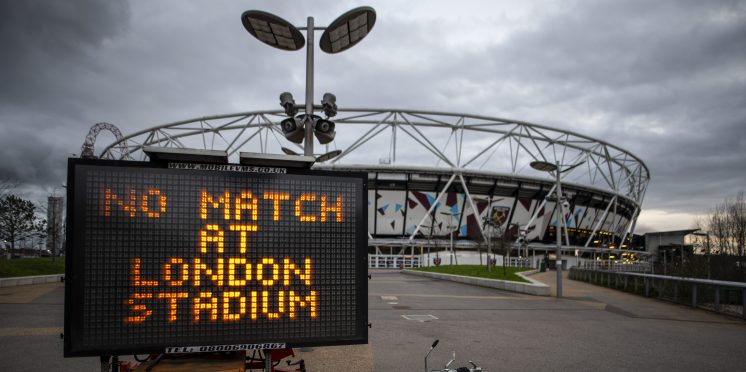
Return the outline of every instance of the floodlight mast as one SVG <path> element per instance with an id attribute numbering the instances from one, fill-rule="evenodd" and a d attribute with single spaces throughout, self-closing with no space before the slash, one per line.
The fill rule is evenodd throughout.
<path id="1" fill-rule="evenodd" d="M 307 51 L 306 58 L 306 94 L 305 111 L 306 115 L 305 132 L 304 155 L 309 156 L 313 156 L 313 149 L 314 145 L 313 140 L 313 99 L 314 77 L 314 46 L 313 42 L 314 38 L 314 18 L 310 16 L 307 19 L 307 25 L 306 34 L 307 43 L 306 47 Z"/>
<path id="2" fill-rule="evenodd" d="M 555 230 L 557 248 L 556 251 L 556 279 L 557 283 L 556 288 L 556 297 L 560 299 L 563 295 L 562 280 L 562 264 L 561 249 L 562 245 L 561 238 L 561 232 L 564 216 L 562 208 L 563 206 L 562 196 L 560 163 L 557 160 L 555 170 L 554 172 L 556 176 L 556 215 L 556 232 Z"/>
<path id="3" fill-rule="evenodd" d="M 266 44 L 279 49 L 294 51 L 303 47 L 303 37 L 299 30 L 306 30 L 306 94 L 304 124 L 304 156 L 313 156 L 314 118 L 313 94 L 314 86 L 314 30 L 325 30 L 320 39 L 320 46 L 323 51 L 332 54 L 340 52 L 350 48 L 362 40 L 370 31 L 375 23 L 376 16 L 373 7 L 362 6 L 351 10 L 343 14 L 336 19 L 327 27 L 314 27 L 314 17 L 307 17 L 306 27 L 296 27 L 287 21 L 277 16 L 261 11 L 252 10 L 244 12 L 241 17 L 243 25 L 250 34 Z M 332 101 L 332 105 L 336 99 L 331 94 Z M 327 102 L 326 94 L 322 103 Z M 336 104 L 333 110 L 336 114 Z"/>
<path id="4" fill-rule="evenodd" d="M 561 233 L 564 216 L 563 205 L 565 201 L 562 191 L 561 178 L 561 174 L 569 171 L 585 163 L 585 161 L 579 162 L 564 169 L 561 169 L 561 165 L 559 161 L 552 163 L 544 161 L 534 161 L 529 164 L 534 169 L 552 174 L 554 173 L 556 185 L 555 196 L 556 208 L 555 206 L 556 216 L 556 225 L 555 229 L 556 241 L 556 294 L 557 298 L 561 298 L 563 294 L 562 281 L 562 259 L 561 252 L 562 246 L 561 237 Z M 546 200 L 550 200 L 548 195 Z"/>

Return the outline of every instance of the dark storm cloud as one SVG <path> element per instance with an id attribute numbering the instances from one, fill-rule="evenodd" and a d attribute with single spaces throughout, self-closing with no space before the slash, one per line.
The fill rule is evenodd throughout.
<path id="1" fill-rule="evenodd" d="M 234 2 L 220 2 L 221 7 L 204 7 L 197 3 L 181 2 L 138 2 L 131 4 L 125 1 L 108 2 L 79 0 L 63 2 L 49 1 L 0 2 L 0 44 L 3 48 L 3 57 L 0 61 L 0 121 L 3 162 L 0 168 L 0 177 L 15 179 L 25 186 L 43 190 L 64 182 L 65 157 L 78 153 L 89 127 L 98 122 L 112 122 L 126 135 L 157 124 L 212 114 L 260 109 L 269 106 L 264 101 L 275 103 L 280 91 L 278 71 L 299 85 L 305 80 L 299 72 L 294 75 L 288 71 L 301 71 L 302 53 L 295 53 L 295 60 L 269 48 L 252 49 L 258 43 L 245 32 L 238 17 L 251 4 L 271 11 L 286 12 L 286 8 L 299 12 L 307 11 L 308 6 L 272 2 L 245 4 Z M 97 142 L 98 151 L 115 139 L 104 131 Z"/>
<path id="2" fill-rule="evenodd" d="M 0 40 L 4 54 L 0 76 L 3 82 L 3 88 L 0 92 L 3 106 L 11 104 L 31 108 L 44 108 L 54 105 L 63 106 L 68 102 L 65 98 L 66 85 L 73 83 L 66 78 L 92 66 L 81 65 L 82 55 L 94 53 L 108 40 L 125 30 L 130 16 L 127 2 L 122 1 L 104 2 L 92 0 L 66 1 L 33 1 L 8 1 L 0 3 Z"/>
<path id="3" fill-rule="evenodd" d="M 84 56 L 95 54 L 108 41 L 126 29 L 130 13 L 126 2 L 74 1 L 9 1 L 0 3 L 0 42 L 4 55 L 0 64 L 0 124 L 2 131 L 0 138 L 0 151 L 3 161 L 0 167 L 0 177 L 16 179 L 23 184 L 57 185 L 64 177 L 64 159 L 71 150 L 69 139 L 70 130 L 78 125 L 75 120 L 85 108 L 85 103 L 78 98 L 80 92 L 86 90 L 83 75 L 86 71 L 103 69 Z M 96 92 L 89 92 L 91 98 Z M 78 147 L 83 137 L 79 137 Z"/>
<path id="4" fill-rule="evenodd" d="M 385 107 L 460 112 L 518 119 L 568 129 L 608 141 L 634 153 L 648 164 L 653 177 L 643 208 L 697 213 L 746 186 L 746 3 L 740 1 L 605 1 L 529 2 L 467 2 L 457 6 L 450 2 L 382 2 L 374 4 L 378 17 L 374 30 L 357 46 L 337 55 L 316 52 L 316 96 L 328 90 L 337 95 L 339 107 Z M 0 168 L 0 175 L 10 175 L 26 183 L 56 184 L 63 180 L 64 156 L 77 152 L 90 125 L 102 121 L 115 123 L 125 134 L 168 122 L 215 114 L 278 108 L 277 95 L 289 90 L 302 102 L 305 79 L 305 50 L 290 53 L 267 47 L 246 33 L 238 18 L 245 9 L 260 9 L 279 15 L 296 24 L 303 24 L 309 14 L 315 16 L 317 25 L 327 25 L 336 15 L 361 4 L 332 2 L 166 2 L 29 1 L 0 3 L 0 37 L 4 57 L 0 62 L 0 100 L 1 150 L 9 161 Z M 104 133 L 101 147 L 114 138 Z M 39 149 L 29 156 L 19 156 L 30 148 Z"/>
<path id="5" fill-rule="evenodd" d="M 378 76 L 387 76 L 386 82 L 377 84 L 381 101 L 406 103 L 394 106 L 435 108 L 446 107 L 451 110 L 510 116 L 569 129 L 602 139 L 631 151 L 648 164 L 653 177 L 644 207 L 693 212 L 706 210 L 713 203 L 746 187 L 743 174 L 746 169 L 746 64 L 746 8 L 742 2 L 595 1 L 574 3 L 539 20 L 534 27 L 515 33 L 503 41 L 474 50 L 454 48 L 421 56 L 409 55 L 401 50 L 384 58 L 414 60 L 412 64 L 391 62 L 404 67 L 400 70 L 380 67 L 383 62 L 362 74 L 371 86 Z M 414 40 L 395 39 L 401 45 L 425 45 L 434 51 L 438 42 L 416 30 L 404 34 Z"/>

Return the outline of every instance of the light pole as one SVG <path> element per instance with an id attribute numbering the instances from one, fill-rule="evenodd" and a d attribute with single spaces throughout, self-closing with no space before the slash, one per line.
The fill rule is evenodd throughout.
<path id="1" fill-rule="evenodd" d="M 282 50 L 293 51 L 300 50 L 306 43 L 306 77 L 304 129 L 304 156 L 313 156 L 313 141 L 315 126 L 321 126 L 323 121 L 314 119 L 313 91 L 314 87 L 314 30 L 324 30 L 319 41 L 320 47 L 324 52 L 332 54 L 338 53 L 348 49 L 361 41 L 370 31 L 375 24 L 376 14 L 372 7 L 363 6 L 351 10 L 340 16 L 327 27 L 314 27 L 314 17 L 307 17 L 306 27 L 296 27 L 289 22 L 275 15 L 266 12 L 255 10 L 246 11 L 242 14 L 241 19 L 244 26 L 249 33 L 263 43 Z M 336 98 L 331 94 L 326 94 L 323 101 L 325 112 L 328 105 L 333 107 L 332 113 L 336 114 Z M 296 107 L 290 95 L 290 107 L 286 107 L 286 111 L 295 113 Z M 323 132 L 329 131 L 329 122 L 325 121 Z M 301 30 L 306 30 L 306 38 L 302 36 Z M 331 98 L 327 102 L 327 95 Z M 333 131 L 333 123 L 330 130 Z"/>
<path id="2" fill-rule="evenodd" d="M 431 262 L 430 261 L 431 246 L 432 240 L 432 228 L 429 226 L 422 226 L 421 225 L 420 230 L 424 229 L 428 229 L 429 232 L 426 238 L 427 240 L 427 253 L 426 260 L 428 264 L 427 265 L 429 268 Z M 438 257 L 437 254 L 437 250 L 436 253 L 436 257 Z"/>
<path id="3" fill-rule="evenodd" d="M 319 41 L 320 48 L 325 52 L 332 54 L 342 52 L 360 42 L 370 31 L 375 23 L 376 13 L 372 7 L 359 7 L 345 13 L 336 19 L 327 27 L 314 27 L 314 17 L 307 17 L 306 27 L 297 27 L 277 16 L 263 11 L 251 10 L 244 12 L 241 16 L 242 24 L 249 33 L 263 43 L 282 50 L 291 51 L 300 50 L 306 43 L 306 68 L 305 115 L 302 123 L 296 121 L 297 108 L 291 94 L 287 93 L 280 94 L 280 101 L 291 120 L 289 122 L 283 121 L 281 125 L 287 139 L 297 143 L 304 141 L 304 155 L 314 158 L 313 141 L 314 133 L 322 145 L 334 139 L 334 123 L 314 116 L 313 94 L 314 84 L 314 30 L 324 30 Z M 322 99 L 322 108 L 328 118 L 337 114 L 336 97 L 328 92 Z M 271 354 L 266 350 L 265 370 L 269 372 L 272 368 Z M 325 161 L 339 154 L 335 152 L 329 152 L 314 160 Z M 304 133 L 300 133 L 299 123 L 304 125 Z M 306 30 L 306 38 L 301 34 L 300 30 Z"/>
<path id="4" fill-rule="evenodd" d="M 441 214 L 449 216 L 449 223 L 447 226 L 448 230 L 449 228 L 450 242 L 450 248 L 451 252 L 450 265 L 453 265 L 455 258 L 455 264 L 458 265 L 458 260 L 454 250 L 453 235 L 456 230 L 452 230 L 453 226 L 454 227 L 458 228 L 458 225 L 452 225 L 452 220 L 455 215 L 454 213 L 448 212 L 441 212 Z"/>
<path id="5" fill-rule="evenodd" d="M 561 184 L 561 174 L 569 171 L 584 163 L 584 161 L 570 166 L 560 171 L 560 162 L 558 161 L 554 164 L 544 161 L 535 161 L 530 163 L 531 167 L 537 170 L 552 173 L 554 171 L 556 184 L 555 196 L 556 204 L 556 253 L 556 266 L 557 298 L 562 298 L 562 261 L 561 254 L 562 244 L 561 240 L 562 216 L 563 204 L 567 202 L 562 193 Z"/>

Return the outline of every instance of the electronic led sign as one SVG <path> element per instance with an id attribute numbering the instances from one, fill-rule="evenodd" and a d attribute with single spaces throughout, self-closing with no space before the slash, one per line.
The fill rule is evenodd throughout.
<path id="1" fill-rule="evenodd" d="M 278 344 L 290 347 L 367 343 L 366 180 L 365 174 L 309 171 L 287 174 L 283 168 L 261 168 L 233 165 L 160 164 L 137 162 L 70 159 L 68 171 L 68 232 L 66 273 L 65 356 L 106 355 L 182 350 L 193 350 L 192 346 Z"/>

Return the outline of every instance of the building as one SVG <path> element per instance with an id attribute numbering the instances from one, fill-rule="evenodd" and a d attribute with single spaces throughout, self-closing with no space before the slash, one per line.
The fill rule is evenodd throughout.
<path id="1" fill-rule="evenodd" d="M 341 155 L 316 163 L 315 169 L 366 172 L 369 177 L 368 208 L 369 255 L 410 257 L 410 264 L 421 264 L 425 251 L 440 250 L 453 246 L 457 250 L 475 250 L 503 242 L 513 248 L 516 255 L 525 256 L 554 250 L 558 205 L 562 205 L 560 216 L 565 254 L 579 259 L 620 258 L 624 250 L 628 250 L 650 177 L 649 171 L 641 159 L 614 144 L 614 139 L 602 140 L 569 131 L 521 121 L 475 115 L 407 110 L 341 109 L 335 119 L 337 136 L 332 143 L 313 153 L 321 155 L 336 149 L 342 150 Z M 124 137 L 103 150 L 100 158 L 147 160 L 143 147 L 150 146 L 222 150 L 234 164 L 239 152 L 292 153 L 302 150 L 281 136 L 280 122 L 287 117 L 282 110 L 250 112 L 199 118 L 158 126 Z M 554 175 L 531 168 L 532 161 L 559 163 L 562 170 L 562 203 L 556 203 Z"/>
<path id="2" fill-rule="evenodd" d="M 64 228 L 63 224 L 64 218 L 64 197 L 60 196 L 48 196 L 47 217 L 47 226 L 46 249 L 51 252 L 52 255 L 57 255 L 61 253 L 64 242 Z"/>
<path id="3" fill-rule="evenodd" d="M 706 233 L 699 232 L 699 229 L 688 229 L 682 230 L 656 232 L 651 232 L 644 234 L 646 251 L 650 254 L 652 261 L 662 265 L 675 264 L 679 263 L 683 264 L 687 258 L 695 254 L 705 254 L 707 249 L 708 242 Z"/>

